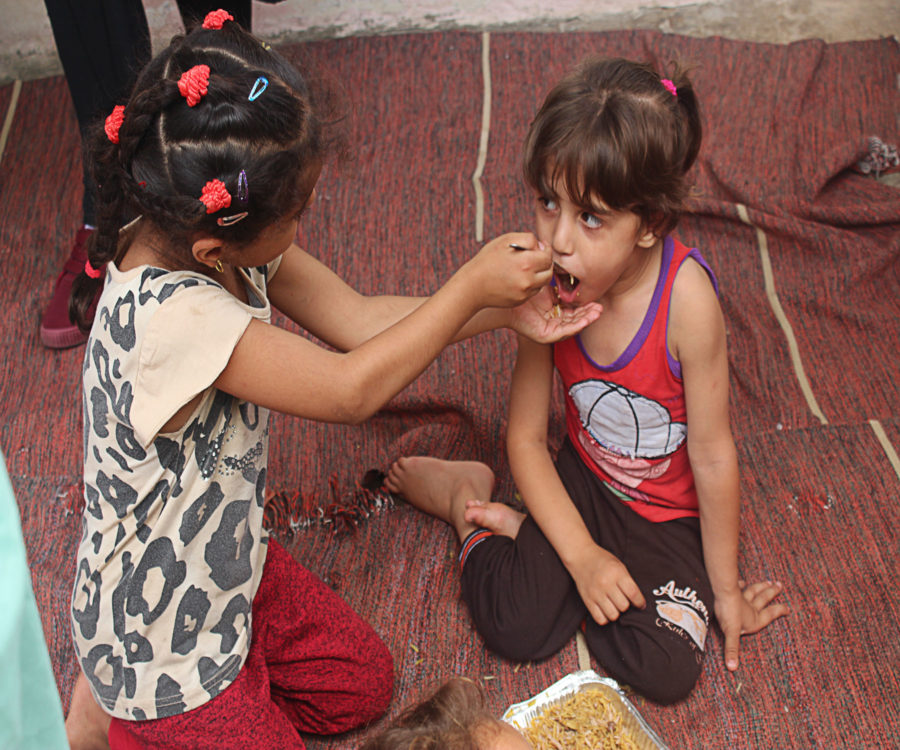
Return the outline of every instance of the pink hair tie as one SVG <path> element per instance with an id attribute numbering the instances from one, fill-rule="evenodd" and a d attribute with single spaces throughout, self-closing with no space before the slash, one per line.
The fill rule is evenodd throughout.
<path id="1" fill-rule="evenodd" d="M 106 119 L 104 126 L 104 130 L 109 140 L 113 143 L 119 143 L 119 131 L 124 120 L 124 115 L 125 107 L 122 105 L 116 105 Z"/>
<path id="2" fill-rule="evenodd" d="M 677 96 L 677 89 L 674 83 L 669 79 L 661 79 L 662 84 L 673 96 Z"/>
<path id="3" fill-rule="evenodd" d="M 205 65 L 196 65 L 183 73 L 180 78 L 177 85 L 180 92 L 186 99 L 188 106 L 193 107 L 207 94 L 210 72 L 209 66 Z"/>
<path id="4" fill-rule="evenodd" d="M 225 21 L 233 21 L 234 17 L 227 11 L 223 9 L 218 9 L 208 13 L 202 24 L 203 29 L 216 30 L 221 30 Z"/>
<path id="5" fill-rule="evenodd" d="M 232 198 L 223 182 L 217 179 L 215 179 L 206 183 L 202 190 L 199 200 L 207 206 L 206 214 L 214 213 L 231 205 Z"/>
<path id="6" fill-rule="evenodd" d="M 89 260 L 86 260 L 85 263 L 84 271 L 87 276 L 93 279 L 98 279 L 102 276 L 103 272 L 103 266 L 99 269 L 95 269 L 91 264 Z"/>

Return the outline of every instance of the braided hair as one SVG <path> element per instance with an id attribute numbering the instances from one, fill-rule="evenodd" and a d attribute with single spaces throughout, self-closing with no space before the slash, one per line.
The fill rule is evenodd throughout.
<path id="1" fill-rule="evenodd" d="M 670 78 L 661 77 L 651 65 L 618 58 L 608 59 L 590 58 L 561 80 L 549 93 L 529 128 L 524 150 L 523 170 L 526 183 L 543 195 L 554 195 L 554 187 L 561 178 L 574 201 L 586 210 L 592 210 L 592 196 L 598 196 L 613 210 L 631 210 L 659 237 L 672 231 L 684 207 L 690 186 L 686 175 L 699 154 L 702 137 L 701 115 L 695 92 L 686 72 L 676 66 Z"/>
<path id="2" fill-rule="evenodd" d="M 91 305 L 103 280 L 101 269 L 117 258 L 122 218 L 132 214 L 164 230 L 175 246 L 190 247 L 190 238 L 200 231 L 241 247 L 255 240 L 264 229 L 302 205 L 312 189 L 309 176 L 320 166 L 335 143 L 326 132 L 324 103 L 305 78 L 283 57 L 217 11 L 217 23 L 200 25 L 187 34 L 178 36 L 142 70 L 124 107 L 118 106 L 89 142 L 89 155 L 98 195 L 97 229 L 89 243 L 86 270 L 75 279 L 69 307 L 70 317 L 85 331 L 91 326 Z"/>

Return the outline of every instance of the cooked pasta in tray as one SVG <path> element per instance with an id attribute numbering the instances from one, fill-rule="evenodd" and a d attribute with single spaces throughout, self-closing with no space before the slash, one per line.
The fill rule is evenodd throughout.
<path id="1" fill-rule="evenodd" d="M 533 698 L 511 706 L 501 718 L 520 729 L 536 750 L 667 750 L 663 742 L 641 717 L 614 680 L 602 677 L 591 669 L 568 675 Z"/>
<path id="2" fill-rule="evenodd" d="M 596 687 L 588 687 L 544 709 L 524 730 L 524 735 L 537 750 L 551 749 L 561 750 L 639 750 L 632 733 L 625 728 L 622 716 L 600 689 Z"/>

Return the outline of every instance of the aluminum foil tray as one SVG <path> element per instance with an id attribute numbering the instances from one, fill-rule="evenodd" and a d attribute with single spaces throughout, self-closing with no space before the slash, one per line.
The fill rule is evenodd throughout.
<path id="1" fill-rule="evenodd" d="M 601 676 L 593 670 L 584 670 L 567 675 L 543 691 L 528 700 L 511 705 L 500 718 L 519 729 L 524 729 L 538 716 L 549 707 L 563 702 L 578 692 L 590 688 L 599 689 L 604 695 L 618 710 L 622 718 L 624 727 L 633 737 L 640 750 L 670 750 L 667 746 L 641 716 L 615 680 Z"/>

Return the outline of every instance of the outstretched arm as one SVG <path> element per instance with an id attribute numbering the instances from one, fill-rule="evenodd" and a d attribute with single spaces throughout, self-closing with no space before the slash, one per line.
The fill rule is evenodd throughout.
<path id="1" fill-rule="evenodd" d="M 511 470 L 519 491 L 528 509 L 572 576 L 589 613 L 601 625 L 613 620 L 632 605 L 643 607 L 645 602 L 641 592 L 623 564 L 612 554 L 595 543 L 560 479 L 547 445 L 547 433 L 553 381 L 552 347 L 535 343 L 520 336 L 517 360 L 512 382 L 508 434 L 508 450 Z"/>
<path id="2" fill-rule="evenodd" d="M 331 346 L 343 352 L 350 351 L 403 319 L 424 302 L 427 297 L 408 297 L 393 295 L 366 296 L 358 292 L 320 261 L 293 244 L 283 255 L 278 271 L 269 283 L 268 292 L 272 304 L 304 329 Z"/>
<path id="3" fill-rule="evenodd" d="M 393 295 L 366 296 L 358 292 L 322 263 L 294 245 L 284 253 L 280 266 L 269 287 L 269 295 L 274 305 L 292 320 L 321 340 L 341 351 L 350 351 L 400 321 L 419 307 L 428 298 Z M 492 307 L 481 309 L 459 329 L 452 341 L 458 341 L 495 328 L 508 327 L 537 341 L 550 342 L 574 335 L 599 316 L 601 309 L 596 303 L 573 309 L 558 309 L 547 286 L 538 293 L 514 308 Z M 537 242 L 533 235 L 523 233 L 505 236 L 510 241 L 529 250 L 537 248 Z"/>
<path id="4" fill-rule="evenodd" d="M 687 409 L 688 451 L 698 496 L 704 560 L 715 598 L 715 612 L 725 638 L 725 662 L 729 671 L 737 669 L 739 662 L 739 641 L 742 634 L 754 633 L 788 612 L 786 605 L 771 602 L 781 591 L 780 584 L 768 582 L 747 586 L 739 579 L 738 562 L 740 511 L 738 461 L 730 426 L 728 399 L 728 367 L 723 316 L 709 279 L 699 265 L 689 262 L 678 272 L 672 302 L 671 334 L 682 369 Z"/>
<path id="5" fill-rule="evenodd" d="M 353 296 L 357 294 L 298 250 L 283 260 L 309 270 L 312 279 L 321 282 L 320 289 L 307 282 L 298 291 L 290 292 L 278 283 L 280 273 L 273 278 L 274 301 L 294 311 L 311 332 L 339 348 L 364 340 L 348 352 L 332 352 L 286 330 L 254 320 L 249 324 L 215 385 L 232 395 L 275 410 L 320 421 L 356 423 L 369 417 L 417 376 L 429 365 L 475 313 L 486 307 L 503 307 L 522 303 L 550 280 L 550 256 L 538 250 L 514 251 L 508 246 L 518 234 L 495 239 L 463 265 L 437 292 L 379 334 L 379 326 L 386 324 L 396 307 L 388 304 L 375 326 L 364 317 L 366 306 Z M 353 334 L 354 326 L 366 332 L 361 336 Z"/>

